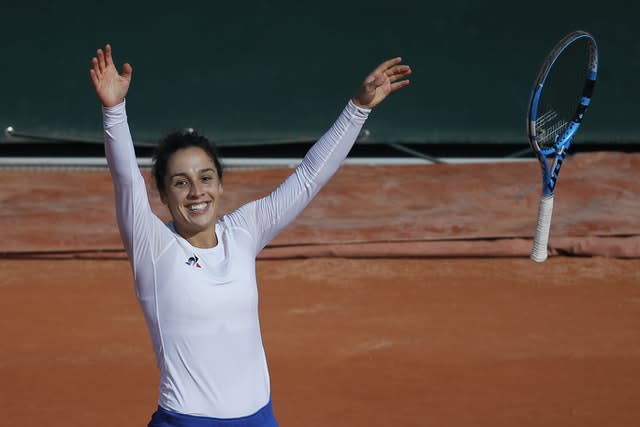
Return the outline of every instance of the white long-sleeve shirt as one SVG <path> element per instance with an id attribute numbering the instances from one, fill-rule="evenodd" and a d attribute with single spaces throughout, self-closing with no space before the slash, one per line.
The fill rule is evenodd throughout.
<path id="1" fill-rule="evenodd" d="M 216 224 L 217 246 L 206 249 L 194 247 L 176 232 L 172 223 L 164 224 L 151 210 L 143 177 L 138 168 L 126 114 L 125 103 L 103 110 L 106 155 L 114 184 L 117 220 L 121 236 L 133 270 L 137 296 L 146 320 L 160 373 L 159 406 L 183 414 L 221 418 L 236 418 L 253 414 L 268 403 L 270 396 L 270 379 L 260 331 L 255 263 L 256 256 L 267 243 L 296 218 L 336 171 L 352 147 L 370 110 L 359 108 L 350 101 L 332 127 L 315 143 L 299 166 L 277 189 L 264 198 L 251 202 L 220 218 Z"/>

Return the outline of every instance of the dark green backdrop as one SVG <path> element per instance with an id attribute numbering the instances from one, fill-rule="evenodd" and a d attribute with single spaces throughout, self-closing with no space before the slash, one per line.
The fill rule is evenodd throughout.
<path id="1" fill-rule="evenodd" d="M 108 41 L 113 45 L 117 63 L 130 62 L 134 68 L 134 79 L 128 99 L 129 118 L 136 141 L 152 141 L 173 128 L 192 127 L 222 142 L 316 138 L 327 128 L 365 75 L 381 60 L 400 54 L 414 69 L 411 87 L 393 96 L 375 111 L 367 125 L 373 141 L 434 143 L 485 142 L 526 143 L 525 116 L 530 87 L 544 56 L 560 37 L 577 28 L 594 33 L 601 49 L 600 72 L 593 103 L 578 140 L 602 143 L 637 143 L 640 139 L 640 121 L 635 119 L 640 74 L 639 2 L 629 1 L 541 1 L 537 2 L 450 0 L 443 2 L 416 1 L 394 2 L 305 1 L 197 2 L 182 1 L 130 2 L 50 2 L 25 0 L 2 6 L 0 82 L 1 86 L 0 125 L 23 132 L 100 139 L 100 111 L 88 78 L 89 62 L 96 49 Z"/>

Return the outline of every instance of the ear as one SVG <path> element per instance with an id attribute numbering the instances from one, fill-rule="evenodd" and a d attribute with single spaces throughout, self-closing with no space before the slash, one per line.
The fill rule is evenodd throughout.
<path id="1" fill-rule="evenodd" d="M 161 202 L 165 205 L 168 205 L 168 202 L 166 194 L 164 192 L 160 192 L 159 194 Z"/>
<path id="2" fill-rule="evenodd" d="M 218 188 L 219 194 L 223 194 L 224 191 L 223 186 L 223 185 L 220 181 L 218 184 Z"/>

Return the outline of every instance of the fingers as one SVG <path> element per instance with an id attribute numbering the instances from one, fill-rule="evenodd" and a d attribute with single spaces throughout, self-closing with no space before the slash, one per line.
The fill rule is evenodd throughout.
<path id="1" fill-rule="evenodd" d="M 114 66 L 112 56 L 112 50 L 111 45 L 107 44 L 104 49 L 98 49 L 96 52 L 96 56 L 92 58 L 92 68 L 95 72 L 99 78 L 108 66 Z"/>
<path id="2" fill-rule="evenodd" d="M 396 76 L 401 76 L 409 74 L 411 74 L 412 71 L 409 65 L 397 65 L 392 67 L 385 71 L 385 75 L 389 77 Z"/>
<path id="3" fill-rule="evenodd" d="M 101 75 L 101 71 L 99 67 L 98 59 L 95 57 L 93 57 L 91 63 L 92 64 L 91 73 L 92 77 L 99 78 Z"/>
<path id="4" fill-rule="evenodd" d="M 409 81 L 404 79 L 413 72 L 410 67 L 406 65 L 395 65 L 388 69 L 384 73 L 374 74 L 370 75 L 365 82 L 366 89 L 370 91 L 384 85 L 388 80 L 392 92 L 409 84 Z"/>
<path id="5" fill-rule="evenodd" d="M 410 66 L 406 65 L 399 65 L 403 58 L 399 57 L 395 57 L 380 64 L 370 75 L 365 81 L 367 88 L 378 87 L 385 83 L 384 78 L 388 79 L 389 83 L 393 84 L 404 78 L 412 73 Z M 406 84 L 393 86 L 397 88 L 406 86 Z M 383 76 L 382 81 L 378 76 Z"/>
<path id="6" fill-rule="evenodd" d="M 412 73 L 411 68 L 407 65 L 395 65 L 385 71 L 385 74 L 389 80 L 390 84 L 390 93 L 402 88 L 410 84 L 410 81 L 405 78 Z"/>
<path id="7" fill-rule="evenodd" d="M 96 56 L 92 58 L 91 63 L 90 76 L 95 85 L 97 84 L 102 77 L 102 75 L 104 68 L 103 63 L 104 65 L 104 58 L 102 50 L 98 49 L 96 53 Z"/>
<path id="8" fill-rule="evenodd" d="M 99 84 L 99 78 L 95 70 L 91 68 L 90 73 L 90 78 L 94 86 L 97 87 Z"/>
<path id="9" fill-rule="evenodd" d="M 400 89 L 409 85 L 410 84 L 410 80 L 401 80 L 401 81 L 393 83 L 390 86 L 390 93 Z"/>
<path id="10" fill-rule="evenodd" d="M 106 66 L 113 65 L 112 54 L 112 49 L 110 45 L 111 44 L 106 44 L 105 47 L 104 54 L 105 62 Z"/>
<path id="11" fill-rule="evenodd" d="M 385 61 L 378 66 L 374 71 L 374 73 L 384 73 L 394 66 L 398 64 L 402 61 L 402 57 L 396 57 Z"/>
<path id="12" fill-rule="evenodd" d="M 100 71 L 103 71 L 106 67 L 104 51 L 102 49 L 98 49 L 96 53 L 98 65 Z"/>
<path id="13" fill-rule="evenodd" d="M 123 74 L 122 72 L 122 76 L 128 79 L 130 79 L 133 71 L 132 66 L 128 63 L 124 63 L 122 68 Z"/>
<path id="14" fill-rule="evenodd" d="M 407 65 L 396 65 L 385 72 L 385 74 L 389 79 L 390 82 L 394 82 L 404 78 L 412 73 L 411 68 Z"/>

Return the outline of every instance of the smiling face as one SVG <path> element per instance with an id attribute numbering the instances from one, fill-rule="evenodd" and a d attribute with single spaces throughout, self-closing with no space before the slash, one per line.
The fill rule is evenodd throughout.
<path id="1" fill-rule="evenodd" d="M 172 217 L 176 231 L 194 246 L 203 248 L 216 246 L 217 242 L 215 230 L 217 203 L 223 192 L 222 184 L 219 179 L 214 162 L 205 151 L 197 147 L 188 147 L 174 152 L 168 160 L 164 186 L 164 191 L 161 195 L 162 200 L 168 207 Z"/>

